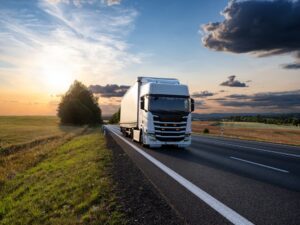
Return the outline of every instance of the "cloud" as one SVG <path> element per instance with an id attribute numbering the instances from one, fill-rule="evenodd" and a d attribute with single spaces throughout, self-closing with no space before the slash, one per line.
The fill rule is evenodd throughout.
<path id="1" fill-rule="evenodd" d="M 237 80 L 235 80 L 236 76 L 234 75 L 230 75 L 232 76 L 229 76 L 227 81 L 225 81 L 220 84 L 221 86 L 236 87 L 249 87 L 246 84 L 246 83 L 241 82 Z"/>
<path id="2" fill-rule="evenodd" d="M 238 53 L 252 53 L 261 56 L 266 56 L 290 53 L 295 53 L 296 63 L 283 66 L 283 68 L 290 69 L 300 69 L 300 0 L 289 1 L 277 0 L 271 1 L 267 0 L 257 1 L 252 0 L 240 1 L 232 0 L 221 14 L 225 17 L 224 22 L 215 22 L 202 25 L 205 34 L 202 40 L 203 45 L 208 48 L 219 51 Z"/>
<path id="3" fill-rule="evenodd" d="M 97 0 L 43 0 L 51 4 L 72 4 L 77 7 L 82 7 L 83 4 L 93 4 L 97 2 Z"/>
<path id="4" fill-rule="evenodd" d="M 300 69 L 300 51 L 298 51 L 298 53 L 297 51 L 295 55 L 294 53 L 294 55 L 296 59 L 297 60 L 293 63 L 285 64 L 281 66 L 285 69 Z"/>
<path id="5" fill-rule="evenodd" d="M 283 68 L 288 69 L 300 69 L 300 63 L 293 63 L 284 65 L 283 64 Z"/>
<path id="6" fill-rule="evenodd" d="M 106 4 L 109 6 L 115 5 L 119 5 L 121 2 L 121 0 L 105 0 Z"/>
<path id="7" fill-rule="evenodd" d="M 213 98 L 207 99 L 211 101 L 211 100 L 216 101 L 220 101 L 227 100 L 227 98 L 221 97 L 217 98 Z"/>
<path id="8" fill-rule="evenodd" d="M 82 5 L 87 4 L 94 4 L 98 2 L 101 2 L 109 6 L 115 5 L 119 5 L 120 4 L 122 0 L 44 0 L 52 4 L 57 4 L 61 3 L 68 4 L 72 3 L 74 5 L 78 7 L 82 7 Z"/>
<path id="9" fill-rule="evenodd" d="M 233 95 L 229 95 L 225 97 L 236 99 L 249 99 L 249 96 L 248 95 L 240 94 L 231 94 Z"/>
<path id="10" fill-rule="evenodd" d="M 192 94 L 192 97 L 197 98 L 204 98 L 209 97 L 214 95 L 216 94 L 208 91 L 199 91 L 201 92 L 196 92 Z"/>
<path id="11" fill-rule="evenodd" d="M 295 91 L 275 92 L 258 93 L 251 95 L 247 95 L 235 94 L 226 96 L 226 99 L 217 100 L 222 106 L 237 107 L 249 107 L 254 108 L 259 107 L 264 109 L 267 108 L 271 109 L 288 110 L 300 110 L 300 90 L 293 90 Z"/>
<path id="12" fill-rule="evenodd" d="M 86 83 L 94 83 L 99 80 L 105 82 L 109 82 L 112 76 L 118 73 L 125 68 L 131 65 L 140 63 L 141 60 L 139 56 L 130 52 L 130 46 L 127 42 L 127 38 L 129 34 L 134 28 L 134 23 L 137 16 L 137 11 L 132 8 L 119 7 L 111 10 L 103 6 L 98 8 L 89 6 L 79 8 L 73 4 L 55 4 L 45 0 L 41 1 L 24 1 L 24 9 L 20 8 L 6 8 L 4 7 L 0 9 L 0 61 L 6 62 L 14 66 L 10 68 L 5 67 L 0 67 L 0 73 L 1 85 L 7 81 L 10 81 L 14 87 L 21 86 L 41 90 L 49 87 L 49 79 L 52 75 L 57 76 L 57 80 L 61 80 L 60 77 L 66 77 L 68 85 L 75 79 L 79 79 Z M 32 86 L 32 80 L 37 81 Z"/>
<path id="13" fill-rule="evenodd" d="M 207 106 L 205 101 L 200 100 L 196 100 L 195 103 L 195 108 L 196 110 L 203 109 L 207 109 L 210 107 Z"/>
<path id="14" fill-rule="evenodd" d="M 130 86 L 123 85 L 109 84 L 105 85 L 107 86 L 95 85 L 90 85 L 89 88 L 94 94 L 99 94 L 103 97 L 108 97 L 106 98 L 115 97 L 122 97 L 130 87 Z"/>

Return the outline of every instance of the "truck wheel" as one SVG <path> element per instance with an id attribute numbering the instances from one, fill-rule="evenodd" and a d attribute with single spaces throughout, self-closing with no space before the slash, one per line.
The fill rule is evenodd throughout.
<path id="1" fill-rule="evenodd" d="M 130 129 L 130 133 L 129 137 L 133 140 L 133 129 Z"/>
<path id="2" fill-rule="evenodd" d="M 121 134 L 122 133 L 124 137 L 127 137 L 127 133 L 125 129 L 123 127 L 121 130 Z"/>

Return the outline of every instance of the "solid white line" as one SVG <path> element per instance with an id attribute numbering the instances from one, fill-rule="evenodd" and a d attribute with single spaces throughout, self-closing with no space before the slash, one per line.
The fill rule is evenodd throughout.
<path id="1" fill-rule="evenodd" d="M 265 149 L 258 148 L 246 146 L 238 145 L 227 143 L 226 142 L 217 140 L 217 141 L 214 140 L 213 142 L 227 145 L 232 146 L 243 148 L 252 149 L 260 151 L 262 151 L 276 154 L 288 156 L 299 158 L 300 158 L 300 155 L 296 154 L 288 153 L 279 152 Z"/>
<path id="2" fill-rule="evenodd" d="M 111 129 L 107 128 L 118 137 L 125 142 L 135 150 L 146 158 L 175 180 L 180 184 L 199 198 L 215 210 L 232 223 L 236 225 L 247 225 L 254 224 L 221 202 L 216 199 L 212 196 L 177 173 L 147 153 L 118 134 L 113 128 Z"/>
<path id="3" fill-rule="evenodd" d="M 243 159 L 231 156 L 229 157 L 232 159 L 238 160 L 240 161 L 251 164 L 263 167 L 270 169 L 275 170 L 280 172 L 289 173 L 289 171 L 285 170 L 270 166 L 258 163 L 251 161 L 250 161 Z"/>

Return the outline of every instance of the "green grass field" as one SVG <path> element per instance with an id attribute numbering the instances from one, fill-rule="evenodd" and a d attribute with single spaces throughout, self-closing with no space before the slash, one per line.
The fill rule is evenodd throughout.
<path id="1" fill-rule="evenodd" d="M 101 133 L 99 128 L 71 127 L 61 130 L 55 117 L 15 117 L 0 117 L 1 124 L 5 124 L 10 138 L 9 145 L 14 145 L 13 139 L 15 138 L 17 144 L 29 142 L 37 138 L 48 137 L 47 130 L 53 135 L 59 135 L 58 138 L 19 150 L 0 155 L 0 224 L 99 224 L 125 224 L 126 222 L 123 215 L 119 209 L 113 187 L 113 183 L 109 171 L 111 164 L 111 153 L 106 147 L 105 139 Z M 31 127 L 36 135 L 26 135 L 27 125 Z M 5 131 L 1 130 L 1 139 L 4 138 Z"/>
<path id="2" fill-rule="evenodd" d="M 37 140 L 45 139 L 56 136 L 61 136 L 68 133 L 73 132 L 77 132 L 81 128 L 69 126 L 60 126 L 58 118 L 54 116 L 0 116 L 0 149 L 5 148 L 16 145 L 28 143 Z"/>

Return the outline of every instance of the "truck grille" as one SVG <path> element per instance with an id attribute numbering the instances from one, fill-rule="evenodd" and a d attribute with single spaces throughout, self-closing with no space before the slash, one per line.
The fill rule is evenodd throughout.
<path id="1" fill-rule="evenodd" d="M 164 116 L 158 115 L 153 115 L 154 119 L 155 135 L 158 140 L 166 142 L 173 142 L 182 141 L 184 138 L 186 129 L 187 121 L 187 116 L 179 115 L 162 115 Z"/>

